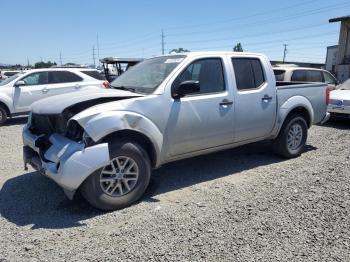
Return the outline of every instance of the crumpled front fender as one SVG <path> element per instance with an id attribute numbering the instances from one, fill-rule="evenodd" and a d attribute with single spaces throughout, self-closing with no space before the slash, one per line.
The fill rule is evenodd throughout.
<path id="1" fill-rule="evenodd" d="M 160 154 L 163 142 L 163 135 L 159 129 L 151 120 L 140 114 L 128 111 L 108 111 L 97 114 L 93 116 L 89 119 L 75 119 L 84 129 L 91 138 L 96 142 L 108 135 L 115 132 L 123 130 L 130 130 L 138 132 L 148 137 L 154 146 L 157 156 L 160 156 Z M 157 164 L 159 159 L 157 158 Z"/>

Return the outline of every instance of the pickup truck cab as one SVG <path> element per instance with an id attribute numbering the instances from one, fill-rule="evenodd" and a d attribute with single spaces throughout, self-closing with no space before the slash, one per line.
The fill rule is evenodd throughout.
<path id="1" fill-rule="evenodd" d="M 313 83 L 311 82 L 318 83 L 323 83 L 327 84 L 330 90 L 334 90 L 339 83 L 335 77 L 329 72 L 325 70 L 321 69 L 314 68 L 310 68 L 287 66 L 279 66 L 273 68 L 275 76 L 277 81 L 289 82 L 293 82 L 298 83 L 296 82 Z"/>
<path id="2" fill-rule="evenodd" d="M 111 89 L 94 92 L 81 92 L 79 96 L 62 95 L 40 101 L 34 104 L 28 122 L 23 131 L 24 151 L 24 163 L 30 165 L 52 179 L 62 187 L 69 198 L 73 197 L 76 190 L 80 189 L 86 199 L 95 207 L 106 210 L 117 209 L 130 205 L 142 196 L 148 185 L 152 169 L 157 168 L 168 162 L 235 147 L 241 145 L 263 140 L 272 140 L 274 151 L 285 158 L 295 157 L 302 153 L 307 137 L 308 128 L 314 124 L 326 121 L 330 115 L 326 112 L 327 106 L 328 92 L 325 84 L 302 84 L 277 86 L 272 68 L 268 59 L 260 54 L 223 52 L 195 52 L 178 55 L 161 56 L 145 60 L 127 71 L 111 83 Z"/>
<path id="3" fill-rule="evenodd" d="M 92 89 L 97 90 L 108 86 L 109 84 L 96 70 L 85 68 L 47 68 L 45 69 L 34 69 L 23 71 L 21 71 L 1 82 L 0 83 L 0 125 L 4 124 L 7 120 L 8 117 L 29 113 L 31 104 L 41 99 L 56 95 L 74 92 L 84 89 Z"/>

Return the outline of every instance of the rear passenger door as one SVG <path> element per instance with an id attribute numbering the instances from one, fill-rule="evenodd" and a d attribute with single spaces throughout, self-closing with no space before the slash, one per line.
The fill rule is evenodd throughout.
<path id="1" fill-rule="evenodd" d="M 233 57 L 232 62 L 236 84 L 236 94 L 234 102 L 235 120 L 234 124 L 235 130 L 235 142 L 239 142 L 267 136 L 269 135 L 274 126 L 276 115 L 276 88 L 274 82 L 270 77 L 269 81 L 261 60 L 257 58 L 249 58 Z"/>
<path id="2" fill-rule="evenodd" d="M 79 76 L 78 75 L 68 71 L 49 71 L 48 77 L 49 85 L 48 92 L 47 92 L 49 96 L 63 94 L 75 91 L 80 89 L 83 80 L 84 79 Z"/>

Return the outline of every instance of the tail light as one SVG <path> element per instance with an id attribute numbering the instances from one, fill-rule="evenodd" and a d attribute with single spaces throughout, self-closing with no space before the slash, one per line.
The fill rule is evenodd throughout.
<path id="1" fill-rule="evenodd" d="M 328 86 L 326 89 L 326 105 L 329 105 L 330 99 L 330 89 Z"/>
<path id="2" fill-rule="evenodd" d="M 102 84 L 103 87 L 108 88 L 109 86 L 109 82 L 108 81 L 104 81 Z"/>

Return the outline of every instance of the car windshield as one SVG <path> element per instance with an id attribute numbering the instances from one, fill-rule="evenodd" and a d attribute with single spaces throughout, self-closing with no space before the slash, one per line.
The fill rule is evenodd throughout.
<path id="1" fill-rule="evenodd" d="M 346 81 L 340 85 L 339 85 L 338 89 L 343 90 L 350 90 L 350 79 Z"/>
<path id="2" fill-rule="evenodd" d="M 19 73 L 16 74 L 8 78 L 3 81 L 0 82 L 0 86 L 6 85 L 15 79 L 19 77 Z"/>
<path id="3" fill-rule="evenodd" d="M 111 83 L 112 88 L 129 90 L 133 92 L 140 93 L 151 94 L 164 80 L 185 57 L 186 56 L 181 55 L 177 56 L 167 56 L 148 59 L 141 62 L 128 70 Z"/>

